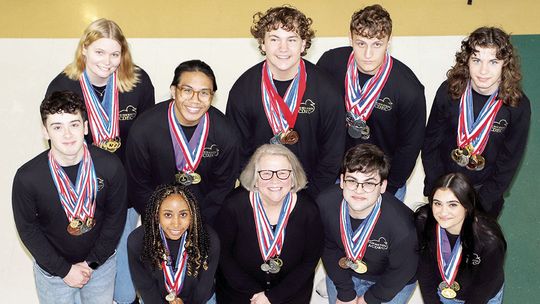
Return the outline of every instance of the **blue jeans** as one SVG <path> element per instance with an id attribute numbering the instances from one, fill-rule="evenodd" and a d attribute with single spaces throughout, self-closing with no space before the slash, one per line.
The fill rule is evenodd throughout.
<path id="1" fill-rule="evenodd" d="M 61 277 L 52 275 L 41 268 L 38 264 L 34 262 L 34 275 L 37 293 L 40 304 L 71 304 L 75 303 L 94 304 L 112 303 L 114 286 L 114 277 L 116 270 L 116 256 L 113 254 L 106 262 L 93 272 L 91 278 L 86 285 L 81 288 L 74 288 L 67 285 Z"/>
<path id="2" fill-rule="evenodd" d="M 502 304 L 503 302 L 503 293 L 504 285 L 503 285 L 497 294 L 491 299 L 486 303 L 488 304 Z M 437 292 L 439 296 L 440 300 L 443 304 L 456 304 L 465 303 L 465 301 L 457 299 L 447 299 L 442 296 L 440 290 L 437 291 Z"/>
<path id="3" fill-rule="evenodd" d="M 138 214 L 134 208 L 129 208 L 127 211 L 126 223 L 117 248 L 117 268 L 114 293 L 114 300 L 119 304 L 131 304 L 135 299 L 136 295 L 135 288 L 132 281 L 128 263 L 127 248 L 127 240 L 129 235 L 136 227 L 138 220 Z"/>
<path id="4" fill-rule="evenodd" d="M 402 202 L 404 202 L 405 194 L 406 196 L 406 190 L 407 188 L 406 183 L 405 185 L 398 189 L 394 195 L 394 196 Z"/>
<path id="5" fill-rule="evenodd" d="M 407 303 L 410 297 L 414 291 L 416 287 L 416 282 L 405 286 L 400 292 L 398 292 L 390 302 L 385 302 L 383 303 L 398 304 L 402 304 Z M 357 296 L 362 296 L 371 286 L 375 284 L 375 282 L 360 279 L 353 276 L 352 279 Z M 337 300 L 337 291 L 335 286 L 331 279 L 326 275 L 326 283 L 327 287 L 328 299 L 329 304 L 335 304 Z"/>

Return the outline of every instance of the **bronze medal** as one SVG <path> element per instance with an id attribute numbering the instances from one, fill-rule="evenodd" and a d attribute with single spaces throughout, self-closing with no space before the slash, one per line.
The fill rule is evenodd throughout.
<path id="1" fill-rule="evenodd" d="M 466 164 L 467 169 L 474 171 L 481 171 L 485 166 L 485 158 L 481 155 L 472 155 L 469 159 L 469 161 L 467 165 Z"/>
<path id="2" fill-rule="evenodd" d="M 339 259 L 338 264 L 340 268 L 344 269 L 348 269 L 349 267 L 347 263 L 348 259 L 345 257 L 343 257 Z"/>
<path id="3" fill-rule="evenodd" d="M 165 299 L 169 302 L 175 301 L 176 297 L 176 294 L 174 292 L 170 292 L 170 293 L 166 295 Z"/>
<path id="4" fill-rule="evenodd" d="M 368 268 L 367 269 L 367 264 L 361 260 L 357 260 L 356 262 L 355 260 L 355 265 L 358 266 L 354 269 L 353 269 L 356 273 L 363 274 L 367 272 Z"/>
<path id="5" fill-rule="evenodd" d="M 81 229 L 83 225 L 82 221 L 78 219 L 73 219 L 69 224 L 67 227 L 67 231 L 70 235 L 77 236 L 81 235 L 82 234 Z"/>
<path id="6" fill-rule="evenodd" d="M 119 137 L 117 137 L 113 139 L 108 139 L 99 143 L 99 147 L 104 150 L 114 153 L 121 145 L 121 141 Z"/>
<path id="7" fill-rule="evenodd" d="M 285 133 L 281 135 L 281 143 L 283 144 L 292 145 L 297 143 L 299 139 L 299 135 L 296 131 L 292 129 L 288 129 Z"/>
<path id="8" fill-rule="evenodd" d="M 193 182 L 193 176 L 189 175 L 191 174 L 187 174 L 184 172 L 178 172 L 175 176 L 175 178 L 176 182 L 185 186 L 188 186 L 192 184 Z"/>
<path id="9" fill-rule="evenodd" d="M 192 184 L 196 184 L 200 183 L 202 179 L 200 175 L 198 173 L 194 172 L 189 175 L 192 177 Z"/>

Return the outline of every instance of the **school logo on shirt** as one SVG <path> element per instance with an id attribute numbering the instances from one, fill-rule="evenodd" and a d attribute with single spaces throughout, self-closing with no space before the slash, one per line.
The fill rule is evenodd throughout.
<path id="1" fill-rule="evenodd" d="M 299 108 L 299 114 L 310 114 L 314 112 L 316 108 L 315 105 L 315 104 L 311 99 L 307 99 L 303 102 L 302 102 Z"/>
<path id="2" fill-rule="evenodd" d="M 131 120 L 135 119 L 135 118 L 137 114 L 137 108 L 132 105 L 128 105 L 126 108 L 119 111 L 119 120 L 122 121 Z"/>
<path id="3" fill-rule="evenodd" d="M 375 104 L 375 108 L 377 108 L 379 110 L 387 112 L 391 111 L 393 107 L 393 103 L 389 97 L 385 97 L 382 99 L 378 99 L 376 103 Z"/>
<path id="4" fill-rule="evenodd" d="M 502 119 L 499 121 L 494 121 L 491 130 L 491 132 L 498 133 L 503 133 L 508 125 L 508 123 L 506 119 Z"/>
<path id="5" fill-rule="evenodd" d="M 102 178 L 98 177 L 97 178 L 97 190 L 99 191 L 103 189 L 104 187 L 104 180 Z"/>
<path id="6" fill-rule="evenodd" d="M 219 149 L 217 145 L 218 144 L 213 144 L 209 147 L 205 147 L 203 152 L 203 156 L 204 158 L 217 157 L 219 154 Z"/>
<path id="7" fill-rule="evenodd" d="M 378 250 L 388 250 L 388 245 L 387 241 L 384 237 L 380 237 L 377 239 L 373 240 L 369 240 L 368 245 L 368 247 Z"/>

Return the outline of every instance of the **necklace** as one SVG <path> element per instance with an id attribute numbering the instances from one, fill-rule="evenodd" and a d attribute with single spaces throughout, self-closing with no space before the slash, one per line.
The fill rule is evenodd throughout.
<path id="1" fill-rule="evenodd" d="M 98 87 L 92 85 L 94 92 L 98 94 L 101 97 L 103 97 L 106 89 L 106 85 L 104 88 L 103 86 L 101 90 L 98 90 Z"/>

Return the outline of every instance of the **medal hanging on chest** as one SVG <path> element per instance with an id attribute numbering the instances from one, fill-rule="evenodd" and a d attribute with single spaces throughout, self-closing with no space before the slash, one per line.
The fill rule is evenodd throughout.
<path id="1" fill-rule="evenodd" d="M 86 143 L 83 144 L 83 157 L 79 166 L 75 185 L 73 185 L 63 168 L 58 163 L 54 158 L 52 151 L 49 151 L 48 158 L 49 167 L 53 181 L 57 190 L 61 204 L 66 214 L 69 223 L 67 226 L 67 232 L 74 236 L 78 236 L 91 230 L 95 224 L 94 216 L 96 205 L 95 201 L 97 196 L 97 179 L 93 163 Z"/>
<path id="2" fill-rule="evenodd" d="M 462 255 L 462 248 L 459 236 L 453 248 L 451 248 L 446 231 L 437 224 L 436 226 L 437 248 L 437 261 L 440 274 L 443 280 L 438 286 L 442 296 L 448 299 L 452 299 L 456 297 L 457 293 L 460 289 L 459 283 L 455 281 Z"/>
<path id="3" fill-rule="evenodd" d="M 286 144 L 291 145 L 297 143 L 299 139 L 299 133 L 293 129 L 295 125 L 299 109 L 306 87 L 307 74 L 304 61 L 300 60 L 298 71 L 288 88 L 283 98 L 278 93 L 273 81 L 271 72 L 266 62 L 263 64 L 262 71 L 261 91 L 263 107 L 269 124 L 273 131 L 274 135 L 270 140 L 270 144 Z"/>
<path id="4" fill-rule="evenodd" d="M 502 104 L 502 100 L 497 99 L 497 91 L 492 94 L 486 102 L 480 112 L 476 120 L 474 118 L 474 113 L 472 91 L 470 80 L 467 87 L 460 100 L 457 133 L 457 148 L 451 151 L 451 155 L 452 160 L 462 167 L 475 171 L 481 171 L 485 166 L 485 158 L 481 155 L 484 150 L 489 138 L 489 134 L 496 116 Z"/>
<path id="5" fill-rule="evenodd" d="M 194 133 L 189 141 L 188 141 L 180 124 L 176 118 L 174 111 L 174 100 L 169 104 L 168 113 L 168 121 L 170 133 L 174 151 L 176 165 L 178 172 L 175 176 L 175 181 L 180 184 L 187 186 L 200 183 L 202 179 L 200 175 L 195 172 L 201 162 L 209 131 L 210 125 L 210 121 L 208 112 L 202 117 L 197 126 Z"/>
<path id="6" fill-rule="evenodd" d="M 116 71 L 109 77 L 102 104 L 96 94 L 85 70 L 79 80 L 88 114 L 88 119 L 94 145 L 110 152 L 115 152 L 121 145 L 119 126 L 119 101 L 117 85 L 117 76 Z"/>
<path id="7" fill-rule="evenodd" d="M 283 260 L 279 257 L 283 248 L 285 236 L 285 231 L 293 205 L 293 194 L 289 193 L 285 196 L 278 220 L 275 230 L 273 230 L 268 219 L 258 192 L 250 192 L 250 202 L 253 209 L 253 213 L 258 242 L 262 258 L 264 262 L 261 265 L 261 270 L 265 272 L 275 274 L 279 273 L 283 265 Z"/>
<path id="8" fill-rule="evenodd" d="M 348 60 L 347 71 L 345 78 L 345 103 L 347 111 L 346 121 L 348 128 L 348 134 L 353 138 L 360 138 L 367 141 L 370 137 L 370 129 L 367 122 L 380 95 L 387 81 L 393 66 L 393 59 L 387 52 L 382 64 L 376 74 L 372 77 L 361 88 L 358 78 L 358 68 L 354 56 L 354 52 L 351 52 Z"/>
<path id="9" fill-rule="evenodd" d="M 371 212 L 362 222 L 357 229 L 353 232 L 351 225 L 347 202 L 344 199 L 341 204 L 340 215 L 340 233 L 346 256 L 342 258 L 338 261 L 338 265 L 343 269 L 351 269 L 360 274 L 366 273 L 368 270 L 367 264 L 363 260 L 369 241 L 369 239 L 376 225 L 380 215 L 382 198 L 380 195 Z"/>
<path id="10" fill-rule="evenodd" d="M 174 266 L 172 263 L 171 254 L 165 235 L 160 224 L 159 229 L 162 241 L 167 253 L 164 256 L 164 258 L 161 264 L 164 277 L 165 286 L 168 293 L 165 298 L 169 303 L 174 301 L 182 303 L 182 301 L 178 296 L 182 290 L 187 269 L 187 265 L 188 255 L 185 249 L 186 242 L 188 231 L 184 232 L 181 238 L 176 260 Z"/>

